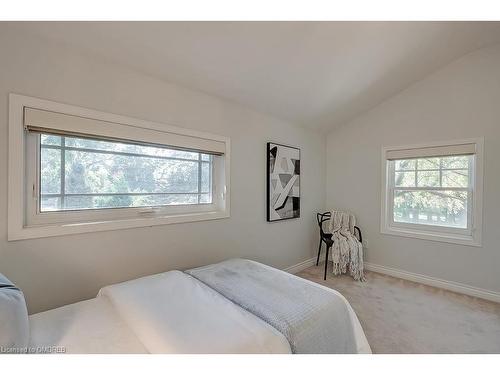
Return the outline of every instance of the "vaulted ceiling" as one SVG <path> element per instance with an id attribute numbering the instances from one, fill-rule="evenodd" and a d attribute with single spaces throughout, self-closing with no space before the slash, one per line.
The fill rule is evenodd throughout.
<path id="1" fill-rule="evenodd" d="M 500 42 L 500 22 L 76 22 L 29 22 L 13 25 L 23 31 L 54 40 L 80 50 L 184 86 L 238 102 L 244 105 L 303 126 L 329 131 L 365 111 L 459 57 L 484 46 Z"/>

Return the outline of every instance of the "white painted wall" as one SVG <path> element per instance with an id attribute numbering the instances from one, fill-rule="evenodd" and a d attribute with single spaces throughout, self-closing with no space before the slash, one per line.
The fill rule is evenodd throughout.
<path id="1" fill-rule="evenodd" d="M 61 46 L 49 44 L 41 40 L 10 33 L 8 27 L 0 26 L 0 270 L 24 290 L 31 313 L 41 311 L 95 296 L 99 288 L 105 285 L 153 273 L 202 265 L 232 257 L 245 257 L 283 268 L 312 257 L 318 244 L 314 212 L 323 208 L 325 200 L 325 138 L 319 134 L 250 110 L 233 103 L 173 85 L 112 63 L 98 61 L 92 57 L 80 55 Z M 7 142 L 8 96 L 10 92 L 33 96 L 94 109 L 221 134 L 231 138 L 231 218 L 220 220 L 21 241 L 7 242 Z M 265 207 L 266 144 L 267 140 L 301 147 L 301 195 L 301 218 L 277 223 L 266 223 Z"/>
<path id="2" fill-rule="evenodd" d="M 482 49 L 461 58 L 329 134 L 327 141 L 327 207 L 349 209 L 356 214 L 364 236 L 368 241 L 365 260 L 375 264 L 500 292 L 500 198 L 500 44 L 489 48 Z M 483 247 L 478 248 L 380 234 L 381 180 L 381 163 L 380 158 L 382 146 L 403 145 L 475 137 L 485 137 L 483 233 Z"/>

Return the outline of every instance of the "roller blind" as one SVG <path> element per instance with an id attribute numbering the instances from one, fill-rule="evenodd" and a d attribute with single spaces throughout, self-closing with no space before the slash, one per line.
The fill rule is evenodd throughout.
<path id="1" fill-rule="evenodd" d="M 166 147 L 184 150 L 201 152 L 216 155 L 223 155 L 226 151 L 224 142 L 210 139 L 143 128 L 130 125 L 65 114 L 32 108 L 24 107 L 24 126 L 27 131 L 40 133 L 69 136 L 100 138 L 104 140 L 125 142 L 143 145 L 152 145 L 162 147 Z"/>
<path id="2" fill-rule="evenodd" d="M 394 160 L 409 159 L 431 157 L 455 156 L 460 155 L 471 155 L 476 153 L 476 143 L 463 143 L 465 144 L 460 144 L 444 146 L 440 146 L 417 148 L 413 148 L 394 150 L 388 150 L 386 153 L 386 160 Z"/>

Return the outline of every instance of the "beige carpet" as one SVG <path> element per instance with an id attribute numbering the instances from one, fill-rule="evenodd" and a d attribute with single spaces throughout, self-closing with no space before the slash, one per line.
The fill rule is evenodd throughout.
<path id="1" fill-rule="evenodd" d="M 372 272 L 367 272 L 367 283 L 356 282 L 347 276 L 337 277 L 329 273 L 326 281 L 323 281 L 324 262 L 317 267 L 313 266 L 296 275 L 322 284 L 337 290 L 345 296 L 356 312 L 374 353 L 500 353 L 500 304 L 443 290 L 404 280 Z"/>

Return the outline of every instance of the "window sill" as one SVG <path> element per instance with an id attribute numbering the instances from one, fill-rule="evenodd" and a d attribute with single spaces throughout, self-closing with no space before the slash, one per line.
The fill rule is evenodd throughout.
<path id="1" fill-rule="evenodd" d="M 8 241 L 50 237 L 104 231 L 156 226 L 182 223 L 221 219 L 230 217 L 229 211 L 211 211 L 207 212 L 180 214 L 142 218 L 138 218 L 104 221 L 94 221 L 74 223 L 26 226 L 18 228 L 9 227 L 8 234 Z"/>
<path id="2" fill-rule="evenodd" d="M 449 233 L 439 232 L 435 232 L 412 229 L 397 227 L 383 226 L 380 233 L 389 235 L 405 237 L 440 242 L 450 243 L 468 246 L 478 247 L 482 247 L 481 240 L 473 235 L 471 236 L 453 234 Z"/>

